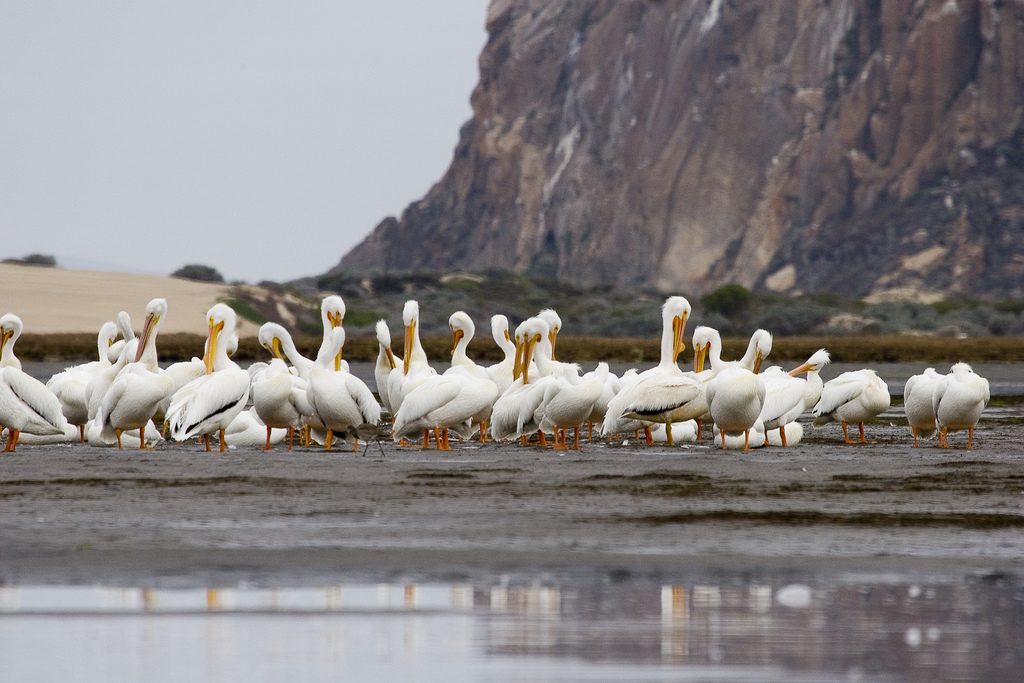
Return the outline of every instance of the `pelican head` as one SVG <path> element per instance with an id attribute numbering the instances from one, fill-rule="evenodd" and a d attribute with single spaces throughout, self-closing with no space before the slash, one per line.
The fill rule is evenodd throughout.
<path id="1" fill-rule="evenodd" d="M 797 376 L 806 372 L 818 372 L 826 365 L 830 363 L 830 354 L 824 348 L 818 350 L 813 354 L 800 366 L 789 372 L 790 376 Z"/>
<path id="2" fill-rule="evenodd" d="M 770 354 L 772 347 L 772 335 L 767 330 L 759 329 L 754 332 L 751 338 L 748 349 L 753 349 L 753 363 L 752 372 L 756 374 L 760 372 L 763 361 Z"/>
<path id="3" fill-rule="evenodd" d="M 13 349 L 16 342 L 21 335 L 23 330 L 23 323 L 19 316 L 12 313 L 8 313 L 0 317 L 0 366 L 15 365 L 13 358 Z"/>
<path id="4" fill-rule="evenodd" d="M 496 314 L 491 317 L 491 325 L 492 337 L 497 345 L 501 347 L 503 342 L 511 342 L 511 337 L 509 331 L 509 322 L 507 316 L 500 314 Z"/>
<path id="5" fill-rule="evenodd" d="M 274 357 L 287 362 L 286 357 L 284 353 L 282 340 L 289 336 L 284 327 L 277 323 L 269 322 L 263 324 L 258 331 L 258 338 L 259 344 L 269 352 Z"/>
<path id="6" fill-rule="evenodd" d="M 676 363 L 679 355 L 685 348 L 684 334 L 687 321 L 691 311 L 691 307 L 687 299 L 681 296 L 669 296 L 662 307 L 663 323 L 666 328 L 671 327 L 672 333 L 672 362 Z"/>
<path id="7" fill-rule="evenodd" d="M 346 307 L 342 298 L 337 295 L 330 295 L 323 299 L 321 305 L 321 314 L 324 330 L 334 329 L 342 325 L 346 311 Z"/>
<path id="8" fill-rule="evenodd" d="M 713 328 L 706 326 L 698 326 L 694 331 L 692 338 L 692 342 L 694 349 L 694 368 L 695 372 L 702 372 L 709 356 L 710 349 L 717 342 L 720 347 L 721 341 L 719 332 Z"/>
<path id="9" fill-rule="evenodd" d="M 449 317 L 449 324 L 452 334 L 452 353 L 454 354 L 456 348 L 461 339 L 466 338 L 468 344 L 475 334 L 475 326 L 470 316 L 463 311 L 457 311 Z"/>
<path id="10" fill-rule="evenodd" d="M 965 376 L 975 374 L 970 365 L 964 362 L 957 362 L 951 366 L 950 373 L 959 379 L 963 379 Z"/>
<path id="11" fill-rule="evenodd" d="M 118 312 L 115 318 L 115 322 L 118 330 L 123 338 L 127 341 L 135 338 L 135 334 L 132 325 L 131 317 L 127 311 L 122 310 Z"/>
<path id="12" fill-rule="evenodd" d="M 167 313 L 168 308 L 167 301 L 162 298 L 154 298 L 147 305 L 145 309 L 145 315 L 143 327 L 136 351 L 135 362 L 139 362 L 143 355 L 150 340 L 155 338 L 156 332 Z"/>
<path id="13" fill-rule="evenodd" d="M 419 314 L 419 308 L 417 300 L 410 300 L 405 303 L 403 310 L 403 322 L 405 327 L 403 365 L 403 374 L 408 375 L 410 367 L 414 339 L 417 333 Z"/>
<path id="14" fill-rule="evenodd" d="M 549 327 L 548 337 L 551 345 L 551 359 L 555 361 L 555 347 L 558 334 L 562 325 L 561 319 L 555 310 L 551 309 L 545 309 L 539 312 L 537 317 L 544 321 Z"/>
<path id="15" fill-rule="evenodd" d="M 392 342 L 391 337 L 390 330 L 385 320 L 382 319 L 377 321 L 375 328 L 375 334 L 379 345 L 385 352 L 391 369 L 396 369 L 396 364 L 391 347 Z"/>
<path id="16" fill-rule="evenodd" d="M 550 334 L 550 328 L 547 323 L 539 317 L 533 317 L 520 324 L 516 330 L 516 338 L 517 350 L 516 361 L 513 371 L 513 377 L 517 379 L 521 373 L 523 379 L 523 384 L 527 384 L 529 365 L 532 358 L 535 346 Z"/>
<path id="17" fill-rule="evenodd" d="M 214 363 L 218 350 L 218 340 L 226 335 L 229 340 L 234 333 L 236 325 L 236 314 L 230 306 L 222 303 L 217 303 L 207 313 L 207 318 L 209 329 L 206 352 L 204 356 L 204 362 L 207 374 L 213 373 Z M 227 344 L 224 348 L 226 354 Z"/>

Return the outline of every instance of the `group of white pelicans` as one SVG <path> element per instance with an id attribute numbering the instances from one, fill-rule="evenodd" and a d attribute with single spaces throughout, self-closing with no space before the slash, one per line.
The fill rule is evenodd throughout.
<path id="1" fill-rule="evenodd" d="M 178 442 L 199 437 L 209 451 L 212 435 L 219 439 L 219 449 L 292 442 L 297 429 L 305 445 L 315 440 L 329 450 L 337 436 L 359 445 L 359 438 L 380 438 L 382 407 L 394 417 L 390 437 L 404 444 L 422 439 L 422 447 L 449 450 L 449 432 L 464 440 L 520 441 L 525 446 L 534 435 L 545 448 L 550 434 L 555 449 L 579 448 L 579 433 L 585 424 L 592 439 L 594 423 L 609 439 L 643 432 L 647 444 L 699 441 L 702 420 L 713 421 L 713 439 L 726 449 L 794 445 L 804 434 L 797 418 L 809 410 L 817 423 L 840 422 L 845 443 L 852 443 L 847 426 L 857 424 L 860 444 L 866 442 L 864 424 L 890 407 L 889 387 L 870 369 L 846 372 L 824 384 L 819 373 L 831 358 L 823 348 L 790 372 L 778 367 L 760 368 L 771 349 L 772 337 L 766 330 L 756 330 L 742 359 L 723 361 L 719 332 L 703 325 L 693 332 L 694 368 L 687 373 L 678 364 L 691 307 L 685 297 L 671 296 L 663 303 L 660 364 L 641 373 L 631 369 L 618 378 L 603 361 L 592 372 L 582 373 L 579 365 L 556 360 L 555 350 L 561 322 L 554 310 L 545 310 L 511 330 L 505 315 L 491 317 L 492 336 L 505 358 L 492 366 L 477 364 L 466 353 L 475 331 L 471 318 L 460 310 L 449 317 L 453 345 L 450 366 L 441 373 L 431 366 L 421 344 L 418 303 L 408 300 L 403 310 L 404 348 L 401 359 L 392 352 L 389 328 L 383 319 L 375 327 L 379 350 L 374 371 L 380 401 L 343 360 L 345 305 L 340 296 L 329 296 L 322 301 L 323 340 L 315 361 L 301 355 L 284 326 L 268 322 L 259 329 L 259 341 L 273 359 L 243 369 L 229 357 L 237 347 L 235 311 L 221 303 L 207 311 L 208 334 L 204 356 L 162 368 L 158 364 L 156 337 L 169 308 L 163 298 L 148 303 L 141 333 L 136 338 L 127 312 L 100 327 L 97 360 L 56 373 L 45 385 L 24 372 L 13 350 L 23 325 L 13 313 L 0 318 L 0 423 L 6 430 L 6 451 L 13 451 L 23 433 L 27 444 L 79 440 L 95 444 L 147 448 L 168 435 Z M 971 448 L 974 429 L 989 398 L 988 382 L 959 362 L 944 376 L 930 368 L 907 382 L 903 400 L 915 442 L 937 432 L 939 445 L 949 447 L 948 432 L 966 430 Z"/>

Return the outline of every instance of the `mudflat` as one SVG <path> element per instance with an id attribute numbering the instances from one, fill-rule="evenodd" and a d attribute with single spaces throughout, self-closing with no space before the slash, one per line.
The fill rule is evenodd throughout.
<path id="1" fill-rule="evenodd" d="M 766 448 L 745 453 L 717 450 L 708 442 L 672 448 L 626 440 L 583 444 L 581 452 L 467 442 L 446 453 L 372 443 L 365 451 L 305 449 L 241 450 L 210 454 L 193 444 L 162 444 L 150 451 L 96 449 L 85 445 L 23 446 L 0 460 L 0 582 L 231 585 L 242 581 L 299 584 L 345 575 L 377 579 L 399 576 L 470 577 L 527 568 L 532 573 L 709 571 L 857 569 L 908 572 L 1020 571 L 1024 565 L 1024 469 L 1020 468 L 1019 419 L 998 411 L 981 423 L 973 450 L 935 448 L 934 440 L 912 449 L 907 427 L 887 415 L 868 426 L 869 445 L 841 445 L 838 425 L 806 430 L 804 442 L 786 449 Z M 955 435 L 952 444 L 961 448 L 967 436 Z"/>

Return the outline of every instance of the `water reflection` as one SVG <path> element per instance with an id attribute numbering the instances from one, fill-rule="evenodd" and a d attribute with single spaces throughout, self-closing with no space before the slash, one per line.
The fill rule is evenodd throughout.
<path id="1" fill-rule="evenodd" d="M 9 670 L 54 680 L 64 678 L 82 658 L 120 679 L 160 678 L 161 666 L 186 666 L 186 677 L 199 680 L 235 678 L 260 666 L 271 672 L 289 662 L 314 679 L 341 670 L 374 676 L 429 669 L 447 676 L 514 670 L 556 679 L 592 671 L 657 678 L 666 673 L 761 680 L 821 675 L 846 677 L 933 676 L 947 680 L 1024 679 L 1024 592 L 1018 576 L 925 583 L 817 579 L 809 584 L 762 580 L 661 584 L 639 580 L 616 582 L 600 580 L 559 585 L 395 583 L 266 588 L 247 587 L 182 589 L 79 586 L 0 586 L 0 659 Z M 56 642 L 70 645 L 61 658 L 45 656 Z"/>

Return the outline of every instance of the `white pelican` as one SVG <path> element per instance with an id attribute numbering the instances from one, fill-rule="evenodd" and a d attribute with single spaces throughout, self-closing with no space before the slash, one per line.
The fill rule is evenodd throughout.
<path id="1" fill-rule="evenodd" d="M 706 398 L 711 416 L 722 435 L 722 448 L 725 449 L 725 435 L 730 434 L 744 433 L 744 450 L 748 450 L 750 430 L 758 419 L 765 400 L 765 386 L 761 377 L 751 371 L 741 367 L 731 367 L 719 373 L 706 389 Z"/>
<path id="2" fill-rule="evenodd" d="M 691 310 L 689 302 L 682 296 L 672 296 L 667 299 L 662 308 L 663 328 L 661 342 L 661 359 L 659 365 L 640 374 L 635 382 L 623 388 L 609 404 L 607 413 L 601 432 L 606 435 L 622 430 L 623 418 L 666 424 L 668 443 L 672 446 L 671 423 L 684 421 L 698 417 L 704 410 L 704 393 L 702 384 L 699 380 L 682 372 L 677 365 L 678 356 L 685 346 L 684 338 L 685 326 Z M 649 426 L 645 426 L 648 446 L 653 442 Z"/>
<path id="3" fill-rule="evenodd" d="M 448 429 L 458 429 L 483 413 L 489 413 L 498 396 L 497 387 L 490 379 L 461 367 L 456 367 L 442 375 L 431 376 L 407 395 L 395 418 L 393 437 L 397 440 L 419 434 L 426 430 L 435 430 L 438 450 L 449 450 Z"/>
<path id="4" fill-rule="evenodd" d="M 291 373 L 283 360 L 279 357 L 272 360 L 268 367 L 251 384 L 253 408 L 266 430 L 265 450 L 270 450 L 273 428 L 286 430 L 289 437 L 289 450 L 291 450 L 294 429 L 300 422 L 302 415 L 302 407 L 308 404 L 305 382 Z"/>
<path id="5" fill-rule="evenodd" d="M 287 357 L 286 346 L 294 347 L 290 337 L 283 327 L 275 323 L 266 323 L 259 329 L 258 342 L 275 357 L 270 363 L 252 382 L 251 387 L 254 409 L 266 431 L 265 450 L 270 450 L 273 428 L 286 429 L 289 437 L 289 450 L 291 449 L 294 430 L 304 415 L 312 412 L 307 393 L 308 382 L 290 371 L 285 361 Z"/>
<path id="6" fill-rule="evenodd" d="M 787 373 L 775 365 L 760 374 L 766 389 L 765 399 L 760 416 L 764 429 L 766 442 L 768 432 L 779 429 L 779 440 L 784 448 L 787 444 L 787 434 L 783 427 L 797 419 L 806 410 L 813 407 L 819 400 L 823 384 L 820 375 L 821 369 L 830 362 L 830 357 L 826 349 L 819 349 L 803 364 Z M 802 373 L 807 373 L 807 379 L 799 377 Z"/>
<path id="7" fill-rule="evenodd" d="M 117 443 L 116 439 L 105 438 L 102 433 L 104 429 L 92 419 L 87 425 L 86 432 L 86 438 L 89 445 L 94 447 L 107 448 L 114 447 Z M 146 447 L 151 446 L 163 441 L 163 437 L 151 420 L 144 428 L 145 443 Z M 123 448 L 134 449 L 141 448 L 138 433 L 134 430 L 123 433 L 121 439 Z"/>
<path id="8" fill-rule="evenodd" d="M 69 424 L 62 413 L 59 399 L 40 382 L 21 370 L 21 364 L 14 352 L 14 347 L 23 330 L 22 320 L 16 315 L 9 313 L 0 318 L 0 425 L 7 427 L 8 435 L 4 452 L 14 452 L 21 432 L 40 435 L 63 434 Z"/>
<path id="9" fill-rule="evenodd" d="M 264 432 L 267 431 L 266 444 L 275 445 L 283 441 L 289 434 L 289 429 L 277 428 L 272 429 L 264 424 L 254 408 L 239 413 L 231 422 L 223 434 L 229 448 L 253 448 L 263 446 L 268 450 L 270 449 L 265 444 Z"/>
<path id="10" fill-rule="evenodd" d="M 249 374 L 228 357 L 226 345 L 219 340 L 229 341 L 236 330 L 236 314 L 227 304 L 216 304 L 207 313 L 209 328 L 205 358 L 206 374 L 188 383 L 174 395 L 167 416 L 172 437 L 179 442 L 195 436 L 202 436 L 206 450 L 210 450 L 209 435 L 215 431 L 219 433 L 220 451 L 226 450 L 225 430 L 244 408 L 249 398 L 250 386 Z"/>
<path id="11" fill-rule="evenodd" d="M 537 346 L 549 333 L 549 326 L 541 318 L 530 318 L 519 325 L 515 333 L 517 351 L 515 365 L 513 372 L 515 380 L 493 405 L 490 432 L 493 439 L 503 441 L 521 437 L 525 440 L 526 436 L 534 431 L 539 431 L 539 424 L 535 423 L 536 413 L 543 399 L 545 387 L 554 379 L 547 377 L 531 382 L 529 377 L 533 358 L 536 354 Z M 541 431 L 541 446 L 546 446 L 546 441 Z"/>
<path id="12" fill-rule="evenodd" d="M 752 427 L 749 439 L 744 435 L 725 436 L 725 448 L 729 450 L 742 450 L 746 441 L 750 449 L 765 446 L 781 447 L 797 445 L 802 440 L 803 429 L 799 422 L 790 422 L 778 430 L 765 431 L 763 422 L 757 420 Z M 721 439 L 721 433 L 715 428 L 714 433 L 714 439 Z M 783 443 L 781 434 L 785 436 L 785 444 Z"/>
<path id="13" fill-rule="evenodd" d="M 408 300 L 403 308 L 403 323 L 405 327 L 403 359 L 401 367 L 397 367 L 388 375 L 387 392 L 395 415 L 398 411 L 405 396 L 430 376 L 437 373 L 430 367 L 420 340 L 419 327 L 419 305 L 415 300 Z"/>
<path id="14" fill-rule="evenodd" d="M 327 430 L 324 446 L 329 451 L 335 433 L 352 431 L 366 424 L 377 425 L 380 420 L 381 408 L 366 384 L 349 372 L 334 370 L 333 361 L 340 352 L 345 340 L 344 327 L 337 327 L 331 331 L 326 352 L 320 355 L 311 372 L 307 394 L 315 416 L 319 418 Z M 358 436 L 353 449 L 358 451 Z"/>
<path id="15" fill-rule="evenodd" d="M 905 414 L 914 438 L 914 447 L 918 448 L 918 437 L 929 438 L 937 430 L 935 410 L 933 404 L 933 397 L 937 386 L 945 381 L 944 376 L 940 374 L 933 368 L 929 367 L 920 374 L 910 377 L 906 382 L 903 396 Z"/>
<path id="16" fill-rule="evenodd" d="M 96 423 L 101 429 L 101 438 L 108 441 L 116 439 L 120 449 L 122 431 L 138 429 L 140 436 L 140 448 L 146 448 L 145 430 L 161 402 L 169 395 L 173 388 L 173 381 L 161 372 L 157 364 L 156 342 L 159 329 L 167 313 L 167 301 L 158 297 L 147 304 L 144 326 L 139 338 L 134 361 L 126 365 L 118 374 L 105 393 L 95 416 Z"/>
<path id="17" fill-rule="evenodd" d="M 864 432 L 864 423 L 885 411 L 890 406 L 890 397 L 887 385 L 878 376 L 874 370 L 862 369 L 843 373 L 824 384 L 820 399 L 812 411 L 815 418 L 814 425 L 819 426 L 835 420 L 841 424 L 845 443 L 852 444 L 848 436 L 848 423 L 858 423 L 861 443 L 867 443 Z"/>
<path id="18" fill-rule="evenodd" d="M 584 378 L 578 377 L 574 380 L 564 377 L 557 377 L 545 388 L 539 411 L 541 418 L 538 423 L 542 432 L 554 432 L 555 438 L 554 449 L 567 449 L 565 430 L 574 429 L 574 448 L 579 451 L 579 431 L 582 423 L 589 419 L 596 403 L 601 397 L 609 372 L 607 363 L 601 362 L 594 373 Z"/>
<path id="19" fill-rule="evenodd" d="M 933 397 L 933 402 L 939 433 L 940 445 L 944 448 L 949 448 L 948 431 L 968 430 L 967 450 L 972 448 L 974 431 L 984 409 L 990 402 L 990 390 L 988 380 L 976 374 L 967 363 L 960 362 L 953 365 L 941 384 L 936 387 Z"/>
<path id="20" fill-rule="evenodd" d="M 491 409 L 500 392 L 496 384 L 492 381 L 487 367 L 478 364 L 467 356 L 467 349 L 475 335 L 475 325 L 469 315 L 462 311 L 456 311 L 449 317 L 449 327 L 452 333 L 453 348 L 451 366 L 444 374 L 466 375 L 485 382 L 477 386 L 475 392 L 481 408 L 472 416 L 470 424 L 476 423 L 479 427 L 481 441 L 486 442 Z M 483 402 L 483 397 L 492 393 L 493 384 L 493 395 L 488 403 Z M 474 429 L 469 429 L 470 435 Z"/>
<path id="21" fill-rule="evenodd" d="M 536 315 L 549 325 L 548 339 L 549 343 L 549 356 L 552 361 L 556 360 L 555 349 L 557 340 L 557 336 L 562 326 L 562 322 L 557 312 L 552 309 L 544 309 Z"/>
<path id="22" fill-rule="evenodd" d="M 46 384 L 47 388 L 57 396 L 61 404 L 63 414 L 70 424 L 78 428 L 80 441 L 85 442 L 85 426 L 89 419 L 88 403 L 86 389 L 90 381 L 100 372 L 112 364 L 107 354 L 118 334 L 117 325 L 109 320 L 101 326 L 97 339 L 98 360 L 74 366 L 52 376 Z"/>
<path id="23" fill-rule="evenodd" d="M 318 361 L 320 356 L 328 351 L 330 344 L 330 338 L 332 330 L 343 326 L 346 307 L 342 297 L 335 295 L 330 295 L 321 300 L 321 314 L 323 329 L 323 339 L 317 355 Z M 348 363 L 344 361 L 339 350 L 333 357 L 336 371 L 349 370 Z M 313 369 L 310 364 L 308 370 Z"/>
<path id="24" fill-rule="evenodd" d="M 503 360 L 487 368 L 488 375 L 502 394 L 514 381 L 513 375 L 516 353 L 516 345 L 512 342 L 509 331 L 509 322 L 506 316 L 498 314 L 491 317 L 491 327 L 492 337 L 495 343 L 504 353 Z"/>
<path id="25" fill-rule="evenodd" d="M 374 378 L 381 401 L 387 412 L 393 415 L 391 403 L 388 394 L 388 376 L 397 366 L 401 359 L 395 357 L 391 347 L 391 336 L 389 328 L 385 320 L 381 319 L 377 321 L 375 328 L 375 334 L 378 344 L 378 355 L 374 370 Z"/>
<path id="26" fill-rule="evenodd" d="M 115 318 L 115 324 L 123 339 L 114 341 L 107 350 L 107 357 L 111 364 L 115 363 L 120 356 L 124 349 L 125 345 L 135 339 L 135 334 L 132 325 L 130 315 L 124 310 L 118 312 Z"/>

